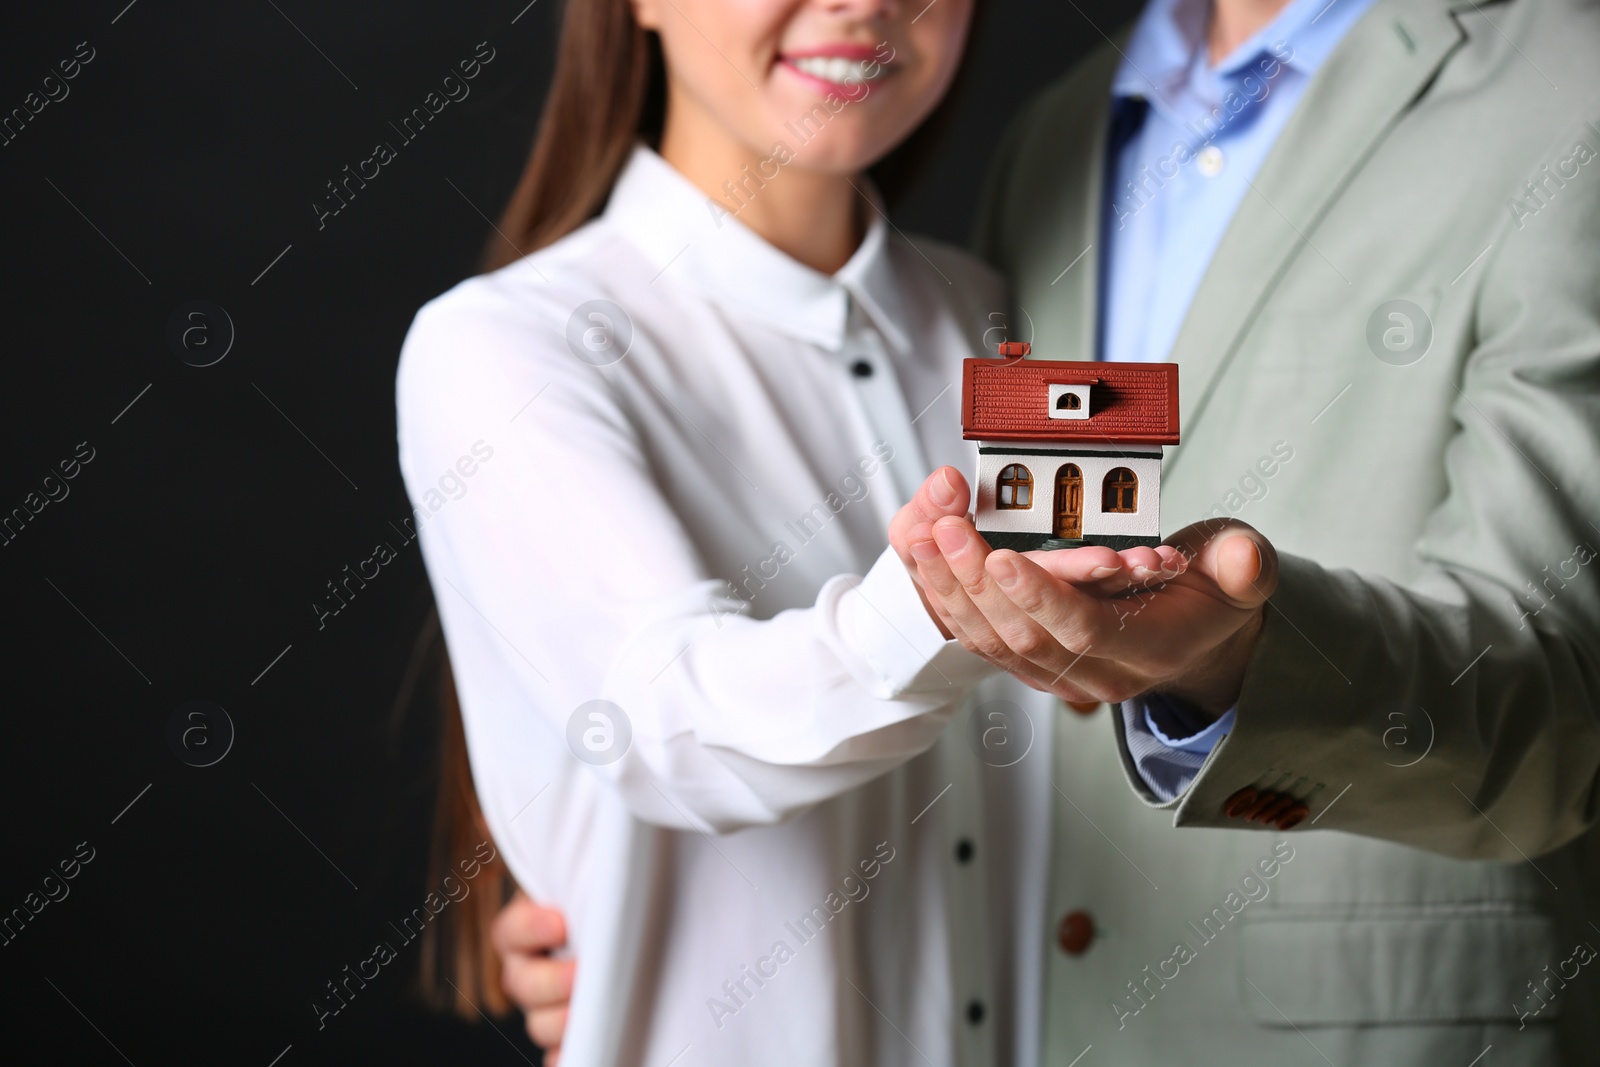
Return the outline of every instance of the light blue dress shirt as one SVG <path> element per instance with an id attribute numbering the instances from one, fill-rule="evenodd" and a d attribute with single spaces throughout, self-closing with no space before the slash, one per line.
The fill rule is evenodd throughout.
<path id="1" fill-rule="evenodd" d="M 1128 41 L 1112 84 L 1112 116 L 1101 245 L 1100 358 L 1109 361 L 1154 362 L 1185 357 L 1172 348 L 1205 270 L 1241 201 L 1253 192 L 1252 181 L 1314 75 L 1373 0 L 1293 0 L 1269 23 L 1214 67 L 1208 64 L 1206 36 L 1211 0 L 1150 0 Z M 1232 728 L 1234 709 L 1211 723 L 1174 700 L 1158 696 L 1123 704 L 1129 752 L 1146 784 L 1161 801 L 1173 800 L 1188 787 L 1217 741 Z"/>

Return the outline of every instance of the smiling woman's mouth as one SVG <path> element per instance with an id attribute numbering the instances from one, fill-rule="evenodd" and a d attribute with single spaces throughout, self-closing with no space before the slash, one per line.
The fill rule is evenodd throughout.
<path id="1" fill-rule="evenodd" d="M 887 72 L 887 67 L 873 59 L 849 59 L 838 56 L 811 56 L 785 57 L 783 61 L 804 74 L 840 85 L 850 85 L 878 80 Z"/>
<path id="2" fill-rule="evenodd" d="M 850 91 L 845 94 L 852 97 L 872 83 L 882 80 L 893 68 L 880 54 L 882 46 L 878 49 L 852 44 L 840 44 L 793 53 L 779 55 L 779 62 L 793 73 L 821 88 L 840 87 Z"/>

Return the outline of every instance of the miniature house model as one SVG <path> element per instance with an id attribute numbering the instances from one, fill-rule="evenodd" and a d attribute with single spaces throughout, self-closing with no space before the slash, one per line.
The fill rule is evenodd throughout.
<path id="1" fill-rule="evenodd" d="M 1015 358 L 1031 354 L 1028 342 L 1000 344 L 1000 358 L 969 358 L 963 363 L 962 422 L 964 437 L 979 443 L 974 512 L 976 528 L 993 547 L 1020 551 L 1102 545 L 1117 549 L 1160 543 L 1159 496 L 1163 446 L 1178 443 L 1178 367 L 1174 364 L 1079 362 Z"/>

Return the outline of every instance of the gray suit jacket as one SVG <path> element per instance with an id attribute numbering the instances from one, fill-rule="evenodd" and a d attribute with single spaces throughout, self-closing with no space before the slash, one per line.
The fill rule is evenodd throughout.
<path id="1" fill-rule="evenodd" d="M 1378 0 L 1322 68 L 1254 182 L 1211 262 L 1171 354 L 1181 368 L 1182 442 L 1165 460 L 1162 509 L 1168 532 L 1207 515 L 1234 515 L 1262 530 L 1283 552 L 1283 575 L 1239 704 L 1236 725 L 1177 804 L 1159 805 L 1129 770 L 1119 713 L 1064 717 L 1055 776 L 1072 805 L 1058 814 L 1050 918 L 1087 911 L 1098 934 L 1081 955 L 1052 952 L 1045 998 L 1047 1061 L 1065 1065 L 1092 1043 L 1083 1065 L 1593 1064 L 1600 1061 L 1600 962 L 1584 944 L 1600 947 L 1600 852 L 1594 827 L 1600 795 L 1600 359 L 1600 9 L 1574 0 Z M 1119 54 L 1110 42 L 1032 104 L 1008 135 L 990 182 L 978 245 L 1014 284 L 1016 331 L 1041 357 L 1093 358 L 1108 86 Z M 1228 800 L 1248 786 L 1307 804 L 1309 817 L 1286 833 L 1228 817 Z"/>

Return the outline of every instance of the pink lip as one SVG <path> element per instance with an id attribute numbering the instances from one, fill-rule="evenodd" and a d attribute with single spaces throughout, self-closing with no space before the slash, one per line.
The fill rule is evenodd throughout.
<path id="1" fill-rule="evenodd" d="M 870 90 L 866 81 L 853 87 L 812 75 L 794 65 L 793 60 L 811 57 L 841 58 L 853 61 L 862 61 L 877 58 L 877 49 L 859 45 L 840 44 L 785 53 L 779 57 L 778 63 L 792 75 L 823 95 L 834 94 L 853 102 L 865 97 Z M 885 70 L 893 69 L 889 63 L 881 63 Z"/>

